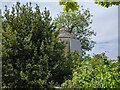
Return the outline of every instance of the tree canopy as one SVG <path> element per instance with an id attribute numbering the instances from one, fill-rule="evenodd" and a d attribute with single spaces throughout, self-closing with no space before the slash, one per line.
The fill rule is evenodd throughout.
<path id="1" fill-rule="evenodd" d="M 38 5 L 36 5 L 34 12 L 31 4 L 26 4 L 21 6 L 19 2 L 17 2 L 17 4 L 13 6 L 11 11 L 6 7 L 3 18 L 2 19 L 2 66 L 3 70 L 2 75 L 3 88 L 7 88 L 16 89 L 21 88 L 32 89 L 43 89 L 41 90 L 48 88 L 48 85 L 50 85 L 50 82 L 54 81 L 59 83 L 63 80 L 65 75 L 68 75 L 69 69 L 63 74 L 62 72 L 67 69 L 62 69 L 62 66 L 64 66 L 65 58 L 66 60 L 64 53 L 64 45 L 59 42 L 58 41 L 58 33 L 59 32 L 55 31 L 55 26 L 51 23 L 52 19 L 50 16 L 50 12 L 46 8 L 42 13 Z"/>
<path id="2" fill-rule="evenodd" d="M 74 0 L 59 0 L 59 4 L 64 6 L 63 10 L 68 12 L 70 9 L 70 11 L 74 11 L 78 10 L 79 7 L 78 2 L 77 2 Z M 115 0 L 117 1 L 113 0 L 94 0 L 94 3 L 102 6 L 107 8 L 112 6 L 115 5 L 117 6 L 120 5 L 120 1 L 118 0 L 119 1 Z"/>
<path id="3" fill-rule="evenodd" d="M 83 56 L 86 52 L 87 51 L 91 50 L 94 46 L 95 42 L 93 41 L 91 37 L 96 35 L 94 31 L 91 29 L 90 25 L 92 22 L 92 16 L 89 10 L 90 9 L 86 9 L 84 10 L 81 6 L 81 9 L 74 12 L 71 11 L 67 12 L 61 12 L 60 15 L 59 14 L 57 18 L 55 18 L 54 22 L 56 27 L 57 27 L 58 30 L 64 27 L 68 29 L 70 31 L 68 32 L 74 34 L 76 39 L 80 40 L 81 44 L 81 48 L 83 53 Z"/>

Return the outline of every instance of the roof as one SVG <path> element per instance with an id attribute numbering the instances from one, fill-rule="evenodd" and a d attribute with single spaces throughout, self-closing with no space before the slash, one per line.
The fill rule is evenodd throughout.
<path id="1" fill-rule="evenodd" d="M 60 38 L 73 38 L 75 36 L 73 34 L 69 32 L 69 30 L 65 28 L 62 28 L 61 27 L 60 32 L 58 36 Z"/>

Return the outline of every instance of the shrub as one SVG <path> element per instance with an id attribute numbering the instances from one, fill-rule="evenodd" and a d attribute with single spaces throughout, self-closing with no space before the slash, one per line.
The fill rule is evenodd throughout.
<path id="1" fill-rule="evenodd" d="M 119 74 L 118 69 L 118 62 L 113 60 L 107 60 L 106 56 L 104 55 L 106 54 L 98 54 L 92 57 L 87 56 L 83 58 L 82 57 L 82 62 L 81 59 L 81 58 L 76 61 L 75 68 L 73 69 L 72 78 L 71 80 L 66 80 L 62 85 L 63 88 L 119 88 L 120 82 Z"/>
<path id="2" fill-rule="evenodd" d="M 38 5 L 36 5 L 34 12 L 31 6 L 31 2 L 30 4 L 22 5 L 22 7 L 18 1 L 17 4 L 12 6 L 12 11 L 8 10 L 7 7 L 6 7 L 2 21 L 2 48 L 3 49 L 2 56 L 2 61 L 3 61 L 2 65 L 3 71 L 2 75 L 3 81 L 2 83 L 4 88 L 19 89 L 17 88 L 36 89 L 46 89 L 49 87 L 49 83 L 55 80 L 57 76 L 58 78 L 59 69 L 57 68 L 60 68 L 62 63 L 65 59 L 64 50 L 64 45 L 58 42 L 58 33 L 59 32 L 55 31 L 55 26 L 53 26 L 52 21 L 49 10 L 45 9 L 42 13 Z M 60 81 L 55 81 L 58 82 Z"/>

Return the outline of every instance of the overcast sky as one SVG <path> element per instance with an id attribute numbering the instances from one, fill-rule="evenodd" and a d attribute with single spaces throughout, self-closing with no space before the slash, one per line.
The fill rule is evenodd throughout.
<path id="1" fill-rule="evenodd" d="M 91 26 L 92 28 L 97 34 L 93 39 L 96 43 L 94 48 L 91 50 L 93 51 L 87 52 L 92 55 L 94 54 L 92 53 L 96 54 L 101 53 L 106 51 L 108 57 L 112 59 L 116 59 L 118 55 L 118 8 L 119 7 L 115 6 L 109 8 L 105 8 L 97 5 L 92 2 L 79 2 L 79 5 L 83 5 L 83 8 L 89 8 L 90 11 L 93 16 L 93 22 Z M 57 2 L 36 2 L 41 0 L 34 0 L 33 5 L 34 7 L 36 3 L 38 3 L 39 4 L 41 9 L 43 10 L 45 6 L 46 7 L 50 10 L 51 14 L 51 15 L 53 18 L 57 16 L 57 14 L 58 14 L 62 11 L 63 7 L 59 5 L 59 3 Z M 4 10 L 4 6 L 7 5 L 10 9 L 12 5 L 12 4 L 16 2 L 7 2 L 10 0 L 3 0 L 2 5 L 2 10 Z M 26 0 L 29 1 L 33 1 L 31 0 Z M 15 0 L 13 1 L 17 1 L 19 0 Z"/>

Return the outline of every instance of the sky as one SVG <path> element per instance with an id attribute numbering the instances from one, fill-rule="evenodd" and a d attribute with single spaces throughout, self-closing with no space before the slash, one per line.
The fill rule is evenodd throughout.
<path id="1" fill-rule="evenodd" d="M 83 6 L 84 10 L 85 9 L 89 8 L 90 11 L 93 16 L 92 21 L 93 19 L 93 23 L 91 25 L 92 31 L 93 29 L 96 33 L 96 36 L 91 38 L 96 42 L 95 47 L 92 49 L 93 50 L 86 53 L 91 55 L 95 54 L 98 54 L 104 52 L 106 52 L 106 55 L 111 59 L 116 59 L 118 55 L 118 8 L 117 6 L 113 6 L 109 8 L 105 8 L 101 6 L 94 4 L 91 0 L 88 2 L 79 2 L 78 4 Z M 34 7 L 37 2 L 38 6 L 39 4 L 42 11 L 46 6 L 50 11 L 51 15 L 53 19 L 58 16 L 56 15 L 61 13 L 60 12 L 63 10 L 63 6 L 60 6 L 58 2 L 59 1 L 53 0 L 52 2 L 48 2 L 48 0 L 44 0 L 44 2 L 40 0 L 28 0 L 26 1 L 31 1 L 33 6 Z M 0 3 L 0 9 L 1 7 L 3 11 L 4 10 L 4 6 L 7 5 L 9 9 L 10 7 L 11 9 L 12 4 L 16 2 L 14 1 L 18 1 L 18 0 L 3 0 L 2 3 L 1 5 Z M 20 1 L 23 3 L 26 3 L 21 0 L 19 0 Z"/>

